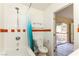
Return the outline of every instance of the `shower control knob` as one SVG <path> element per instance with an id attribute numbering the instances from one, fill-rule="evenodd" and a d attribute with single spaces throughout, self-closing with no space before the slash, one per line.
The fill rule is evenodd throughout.
<path id="1" fill-rule="evenodd" d="M 21 38 L 18 36 L 17 35 L 16 40 L 20 40 Z"/>
<path id="2" fill-rule="evenodd" d="M 15 49 L 18 51 L 19 49 L 20 48 Z"/>

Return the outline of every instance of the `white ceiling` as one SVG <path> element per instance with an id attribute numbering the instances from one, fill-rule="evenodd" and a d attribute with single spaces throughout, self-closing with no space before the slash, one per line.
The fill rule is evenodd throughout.
<path id="1" fill-rule="evenodd" d="M 41 10 L 45 10 L 49 5 L 50 7 L 51 3 L 33 3 L 32 2 L 31 7 L 34 8 Z M 24 4 L 28 6 L 31 4 L 29 3 Z"/>

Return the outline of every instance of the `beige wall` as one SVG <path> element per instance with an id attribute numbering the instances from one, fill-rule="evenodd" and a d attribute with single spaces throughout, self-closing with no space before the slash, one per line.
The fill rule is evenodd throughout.
<path id="1" fill-rule="evenodd" d="M 74 23 L 72 23 L 71 26 L 71 42 L 74 43 Z"/>

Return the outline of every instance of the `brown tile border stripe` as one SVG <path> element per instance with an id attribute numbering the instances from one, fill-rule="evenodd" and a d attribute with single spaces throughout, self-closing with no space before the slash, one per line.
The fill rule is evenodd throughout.
<path id="1" fill-rule="evenodd" d="M 0 32 L 8 32 L 8 29 L 0 29 Z"/>
<path id="2" fill-rule="evenodd" d="M 26 29 L 0 29 L 0 32 L 26 32 Z"/>
<path id="3" fill-rule="evenodd" d="M 17 32 L 21 32 L 21 29 L 17 29 Z"/>
<path id="4" fill-rule="evenodd" d="M 77 28 L 77 32 L 79 32 L 79 28 Z"/>
<path id="5" fill-rule="evenodd" d="M 22 32 L 26 32 L 26 29 L 0 29 L 0 32 Z M 33 29 L 32 32 L 51 32 L 51 29 Z M 79 33 L 79 28 L 78 31 Z M 11 31 L 9 31 L 9 30 L 10 30 Z"/>
<path id="6" fill-rule="evenodd" d="M 23 29 L 23 32 L 26 32 L 26 29 Z"/>
<path id="7" fill-rule="evenodd" d="M 36 32 L 51 32 L 51 29 L 34 29 L 31 31 Z"/>
<path id="8" fill-rule="evenodd" d="M 15 32 L 15 29 L 11 29 L 11 32 Z"/>

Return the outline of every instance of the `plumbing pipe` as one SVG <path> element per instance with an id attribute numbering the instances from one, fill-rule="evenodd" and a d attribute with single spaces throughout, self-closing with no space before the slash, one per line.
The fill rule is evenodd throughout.
<path id="1" fill-rule="evenodd" d="M 14 8 L 17 10 L 17 28 L 19 28 L 19 8 L 18 7 Z"/>
<path id="2" fill-rule="evenodd" d="M 19 29 L 19 8 L 17 7 L 15 8 L 17 12 L 17 29 Z M 17 42 L 16 46 L 17 46 L 16 50 L 18 51 L 19 49 L 19 42 L 17 41 L 21 38 L 18 36 L 16 38 Z"/>

